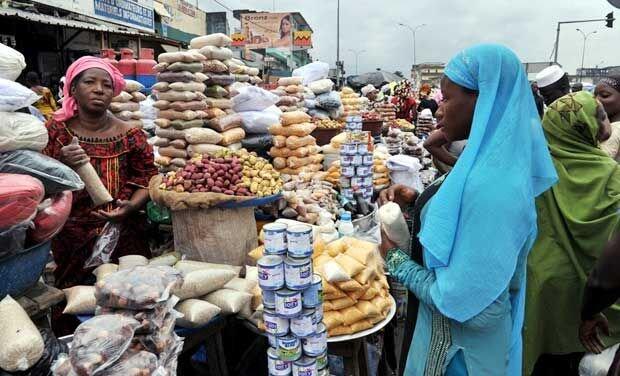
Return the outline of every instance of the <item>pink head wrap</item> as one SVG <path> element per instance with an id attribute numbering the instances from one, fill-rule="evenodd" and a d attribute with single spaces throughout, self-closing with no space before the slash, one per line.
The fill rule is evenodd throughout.
<path id="1" fill-rule="evenodd" d="M 88 69 L 97 68 L 104 70 L 109 74 L 113 82 L 114 96 L 118 96 L 125 86 L 125 82 L 122 75 L 118 69 L 99 57 L 85 56 L 80 58 L 70 65 L 65 75 L 66 81 L 63 90 L 63 97 L 62 108 L 56 111 L 53 116 L 54 120 L 61 122 L 68 120 L 75 116 L 78 108 L 75 100 L 70 93 L 71 91 L 72 82 L 77 75 Z"/>

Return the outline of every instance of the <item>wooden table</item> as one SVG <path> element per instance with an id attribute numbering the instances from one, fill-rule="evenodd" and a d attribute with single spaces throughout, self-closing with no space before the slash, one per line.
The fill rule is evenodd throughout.
<path id="1" fill-rule="evenodd" d="M 47 315 L 51 307 L 63 301 L 65 298 L 64 292 L 60 290 L 40 282 L 36 282 L 38 283 L 30 289 L 23 295 L 16 300 L 33 320 L 39 319 Z"/>

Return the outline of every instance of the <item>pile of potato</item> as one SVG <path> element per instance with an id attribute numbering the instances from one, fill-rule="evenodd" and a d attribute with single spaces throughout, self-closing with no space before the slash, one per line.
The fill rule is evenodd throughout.
<path id="1" fill-rule="evenodd" d="M 344 110 L 341 118 L 345 118 L 348 116 L 359 116 L 364 106 L 364 100 L 352 89 L 348 87 L 345 87 L 341 90 L 340 95 Z"/>
<path id="2" fill-rule="evenodd" d="M 315 120 L 314 122 L 316 125 L 318 129 L 342 129 L 344 124 L 340 122 L 335 120 L 327 119 L 322 119 L 320 120 Z"/>
<path id="3" fill-rule="evenodd" d="M 349 237 L 344 237 L 330 243 L 323 248 L 315 247 L 313 255 L 313 264 L 315 272 L 321 275 L 323 280 L 324 308 L 324 323 L 327 327 L 329 336 L 335 336 L 351 334 L 371 328 L 377 323 L 385 319 L 392 305 L 392 300 L 389 293 L 389 286 L 384 272 L 383 261 L 378 252 L 376 244 Z"/>
<path id="4" fill-rule="evenodd" d="M 281 114 L 281 124 L 274 124 L 268 129 L 273 136 L 273 146 L 269 153 L 273 159 L 273 164 L 277 171 L 283 174 L 296 175 L 306 172 L 316 172 L 322 170 L 323 155 L 320 154 L 320 148 L 316 143 L 316 139 L 309 134 L 317 127 L 311 120 L 310 116 L 304 112 L 296 111 Z"/>
<path id="5" fill-rule="evenodd" d="M 139 91 L 145 87 L 138 82 L 131 80 L 126 80 L 126 85 L 123 91 L 117 96 L 112 99 L 112 103 L 110 105 L 110 111 L 118 118 L 128 123 L 132 126 L 138 128 L 144 127 L 142 121 L 143 115 L 140 109 L 140 102 L 146 100 L 146 96 Z"/>
<path id="6" fill-rule="evenodd" d="M 243 167 L 241 182 L 239 186 L 246 188 L 248 188 L 251 194 L 261 197 L 279 193 L 281 191 L 283 183 L 280 177 L 280 173 L 274 170 L 273 166 L 265 159 L 257 156 L 256 153 L 244 153 L 238 157 L 241 160 Z"/>

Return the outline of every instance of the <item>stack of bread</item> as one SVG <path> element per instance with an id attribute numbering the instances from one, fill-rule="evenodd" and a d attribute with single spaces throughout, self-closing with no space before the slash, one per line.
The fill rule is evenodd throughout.
<path id="1" fill-rule="evenodd" d="M 373 187 L 375 191 L 378 191 L 386 188 L 390 185 L 390 181 L 389 170 L 387 167 L 387 161 L 390 155 L 387 153 L 377 150 L 375 150 L 373 154 Z"/>
<path id="2" fill-rule="evenodd" d="M 130 124 L 134 127 L 139 128 L 143 127 L 142 119 L 143 115 L 140 109 L 140 102 L 146 100 L 146 96 L 139 91 L 145 88 L 143 85 L 136 81 L 130 80 L 126 80 L 126 84 L 124 90 L 117 96 L 112 99 L 112 103 L 110 105 L 110 111 L 118 118 Z"/>
<path id="3" fill-rule="evenodd" d="M 306 113 L 299 111 L 286 112 L 281 115 L 281 124 L 274 124 L 268 129 L 273 136 L 273 142 L 274 146 L 270 149 L 270 154 L 273 159 L 274 168 L 282 174 L 295 175 L 306 172 L 312 173 L 322 170 L 322 166 L 323 156 L 320 152 L 320 147 L 317 146 L 315 138 L 309 135 L 317 126 L 311 122 L 311 117 Z"/>
<path id="4" fill-rule="evenodd" d="M 302 84 L 303 80 L 302 77 L 283 77 L 278 80 L 278 88 L 271 91 L 280 97 L 280 99 L 276 104 L 282 112 L 286 112 L 301 111 L 306 112 L 307 110 L 304 104 L 304 87 Z"/>
<path id="5" fill-rule="evenodd" d="M 206 126 L 214 130 L 220 134 L 221 138 L 218 145 L 234 150 L 241 149 L 241 140 L 245 137 L 245 133 L 241 126 L 242 120 L 240 116 L 233 113 L 232 108 L 232 103 L 229 97 L 229 92 L 226 88 L 235 82 L 235 77 L 229 73 L 229 66 L 223 62 L 232 59 L 233 53 L 228 47 L 232 41 L 227 35 L 217 33 L 194 38 L 190 42 L 190 47 L 198 50 L 206 59 L 203 63 L 203 73 L 208 76 L 206 83 L 206 102 L 209 108 Z"/>
<path id="6" fill-rule="evenodd" d="M 211 130 L 203 128 L 204 120 L 207 116 L 207 110 L 206 97 L 203 93 L 206 87 L 204 83 L 208 77 L 202 73 L 205 57 L 196 50 L 182 51 L 158 55 L 158 63 L 154 68 L 158 73 L 157 77 L 158 81 L 153 87 L 157 100 L 153 105 L 158 111 L 158 117 L 154 122 L 156 126 L 155 132 L 158 137 L 154 143 L 157 149 L 156 163 L 162 171 L 174 171 L 185 166 L 188 156 L 188 145 L 195 144 L 199 138 L 201 143 L 217 144 L 221 140 L 221 136 Z"/>
<path id="7" fill-rule="evenodd" d="M 382 102 L 382 103 L 376 105 L 375 108 L 379 113 L 382 117 L 383 122 L 384 121 L 391 121 L 396 119 L 396 108 L 394 104 L 386 102 Z"/>
<path id="8" fill-rule="evenodd" d="M 347 335 L 371 328 L 376 324 L 386 318 L 393 304 L 389 292 L 389 287 L 383 268 L 383 261 L 378 252 L 376 244 L 349 237 L 344 237 L 330 243 L 323 248 L 316 246 L 313 256 L 313 263 L 315 272 L 320 274 L 323 280 L 324 312 L 324 323 L 327 327 L 329 336 Z"/>
<path id="9" fill-rule="evenodd" d="M 361 112 L 364 107 L 364 101 L 354 90 L 349 87 L 345 87 L 341 90 L 340 95 L 344 110 L 342 117 L 345 118 L 348 116 L 360 116 Z"/>

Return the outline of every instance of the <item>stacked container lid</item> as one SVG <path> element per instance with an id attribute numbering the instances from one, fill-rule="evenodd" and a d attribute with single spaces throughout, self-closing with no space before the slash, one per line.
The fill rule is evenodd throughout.
<path id="1" fill-rule="evenodd" d="M 373 193 L 373 158 L 372 143 L 369 132 L 363 132 L 358 129 L 356 117 L 349 117 L 354 118 L 351 124 L 347 118 L 347 141 L 341 145 L 340 152 L 341 175 L 340 180 L 341 192 L 344 197 L 349 200 L 353 200 L 353 193 L 357 191 L 361 192 L 365 200 L 371 200 Z M 358 128 L 361 129 L 361 117 Z"/>
<path id="2" fill-rule="evenodd" d="M 262 290 L 264 310 L 263 318 L 270 345 L 268 352 L 269 374 L 275 376 L 315 376 L 327 374 L 327 332 L 323 322 L 323 298 L 321 277 L 313 272 L 312 262 L 313 242 L 312 227 L 305 225 L 288 226 L 280 223 L 271 223 L 262 228 L 265 234 L 265 255 L 258 262 L 259 284 Z"/>

